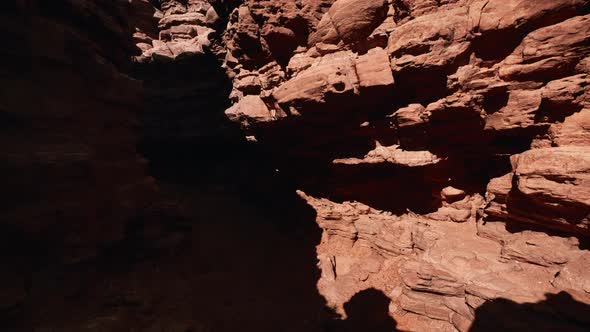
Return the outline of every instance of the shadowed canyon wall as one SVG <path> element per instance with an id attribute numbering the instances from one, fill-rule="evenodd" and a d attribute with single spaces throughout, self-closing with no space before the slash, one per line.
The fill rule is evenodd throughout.
<path id="1" fill-rule="evenodd" d="M 22 302 L 30 285 L 29 272 L 40 267 L 36 263 L 73 264 L 96 257 L 103 248 L 119 241 L 124 236 L 125 222 L 146 206 L 155 192 L 155 183 L 146 173 L 146 161 L 136 152 L 137 128 L 136 114 L 143 107 L 142 83 L 124 74 L 129 68 L 129 55 L 135 51 L 125 7 L 117 3 L 106 4 L 90 1 L 61 1 L 53 3 L 41 1 L 12 1 L 2 6 L 2 30 L 7 34 L 7 43 L 2 49 L 2 83 L 1 94 L 2 150 L 0 160 L 3 186 L 0 219 L 3 254 L 2 310 L 7 310 Z"/>
<path id="2" fill-rule="evenodd" d="M 16 0 L 2 8 L 0 24 L 7 42 L 2 50 L 0 114 L 2 145 L 0 163 L 4 192 L 0 214 L 1 264 L 0 329 L 8 331 L 291 331 L 587 331 L 590 321 L 590 2 L 586 0 L 273 0 L 58 0 Z"/>

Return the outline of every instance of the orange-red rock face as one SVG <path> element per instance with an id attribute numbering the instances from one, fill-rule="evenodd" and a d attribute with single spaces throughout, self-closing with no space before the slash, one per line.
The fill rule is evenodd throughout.
<path id="1" fill-rule="evenodd" d="M 159 255 L 168 250 L 173 254 L 126 268 L 122 274 L 101 271 L 98 283 L 67 292 L 69 298 L 88 300 L 87 315 L 103 309 L 107 318 L 69 320 L 67 326 L 104 329 L 175 329 L 287 331 L 524 331 L 586 331 L 590 323 L 590 251 L 590 2 L 586 0 L 277 0 L 137 0 L 112 2 L 61 0 L 52 5 L 41 1 L 19 1 L 1 21 L 10 45 L 3 53 L 2 100 L 3 129 L 2 173 L 9 197 L 0 213 L 2 227 L 24 234 L 27 241 L 48 241 L 40 247 L 55 248 L 66 262 L 84 262 L 120 239 L 130 220 L 140 212 L 150 217 L 135 224 L 135 240 Z M 191 227 L 181 221 L 161 222 L 159 212 L 143 208 L 155 190 L 136 151 L 137 142 L 161 184 L 176 188 L 168 211 L 189 205 Z M 24 282 L 17 271 L 4 277 L 8 286 L 0 310 L 41 298 L 36 281 Z M 293 237 L 280 235 L 246 207 L 254 200 L 278 225 L 294 218 Z M 286 198 L 295 192 L 315 213 L 313 227 L 302 225 L 311 215 Z M 115 254 L 135 255 L 134 248 L 115 248 Z M 319 226 L 323 235 L 317 243 L 312 235 Z M 216 190 L 202 188 L 219 180 Z"/>
<path id="2" fill-rule="evenodd" d="M 589 276 L 578 269 L 588 258 L 587 242 L 590 211 L 588 172 L 588 109 L 589 3 L 583 0 L 543 1 L 364 1 L 336 0 L 309 33 L 307 41 L 295 48 L 287 62 L 267 52 L 262 38 L 259 50 L 243 48 L 240 57 L 226 57 L 225 63 L 234 81 L 233 106 L 225 113 L 278 159 L 280 171 L 294 177 L 304 199 L 316 209 L 324 237 L 318 248 L 323 273 L 318 285 L 330 304 L 341 305 L 355 293 L 375 286 L 391 298 L 390 312 L 407 330 L 476 330 L 489 323 L 517 330 L 530 323 L 489 322 L 484 316 L 496 298 L 522 303 L 547 303 L 553 318 L 529 326 L 575 330 L 588 323 L 582 316 L 566 317 L 555 306 L 566 291 L 582 304 L 590 301 L 588 290 L 581 286 Z M 255 1 L 245 2 L 230 20 L 238 36 Z M 269 67 L 277 78 L 272 84 L 264 84 Z M 244 33 L 258 29 L 254 19 Z M 263 55 L 258 61 L 241 61 Z M 291 16 L 301 13 L 288 9 Z M 533 315 L 522 320 L 534 321 Z"/>

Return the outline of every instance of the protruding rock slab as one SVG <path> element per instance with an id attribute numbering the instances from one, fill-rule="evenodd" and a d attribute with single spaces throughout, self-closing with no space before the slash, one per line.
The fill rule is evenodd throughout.
<path id="1" fill-rule="evenodd" d="M 317 28 L 316 32 L 310 35 L 308 42 L 309 47 L 319 43 L 337 44 L 340 42 L 351 44 L 361 42 L 371 34 L 384 20 L 388 11 L 388 4 L 386 0 L 338 0 L 332 6 L 328 12 L 324 15 Z"/>
<path id="2" fill-rule="evenodd" d="M 437 164 L 442 159 L 427 151 L 406 151 L 400 148 L 396 145 L 387 147 L 379 145 L 362 159 L 354 158 L 338 159 L 334 160 L 334 164 L 345 164 L 349 165 L 368 164 L 375 164 L 386 163 L 410 167 L 417 167 Z"/>
<path id="3" fill-rule="evenodd" d="M 534 149 L 512 157 L 513 173 L 493 180 L 488 187 L 488 195 L 491 200 L 486 212 L 494 217 L 540 224 L 545 226 L 581 232 L 590 234 L 590 147 L 584 146 L 566 146 L 562 147 Z"/>
<path id="4" fill-rule="evenodd" d="M 389 66 L 389 60 L 385 51 L 380 48 L 376 48 L 363 55 L 358 55 L 350 51 L 343 51 L 326 55 L 318 59 L 308 68 L 300 72 L 295 76 L 277 88 L 272 95 L 277 104 L 287 111 L 290 106 L 298 106 L 304 104 L 325 102 L 326 96 L 350 93 L 361 96 L 364 91 L 369 92 L 373 88 L 391 87 L 395 83 Z"/>

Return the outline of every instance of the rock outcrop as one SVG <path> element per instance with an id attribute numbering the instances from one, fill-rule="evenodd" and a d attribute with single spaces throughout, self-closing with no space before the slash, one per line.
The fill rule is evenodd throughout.
<path id="1" fill-rule="evenodd" d="M 361 1 L 345 0 L 339 0 L 334 3 L 328 12 L 324 14 L 315 31 L 309 37 L 308 42 L 308 46 L 313 46 L 319 43 L 331 44 L 336 45 L 342 42 L 343 44 L 353 45 L 363 41 L 385 20 L 388 10 L 388 4 L 386 0 L 365 0 Z"/>
<path id="2" fill-rule="evenodd" d="M 213 149 L 216 141 L 234 141 L 232 126 L 222 113 L 229 105 L 228 95 L 232 85 L 217 60 L 223 57 L 218 45 L 213 43 L 223 22 L 221 15 L 229 3 L 213 3 L 203 0 L 180 1 L 174 0 L 162 0 L 157 8 L 147 4 L 152 9 L 148 16 L 145 10 L 133 10 L 131 19 L 135 26 L 134 41 L 142 53 L 133 57 L 132 72 L 134 77 L 142 81 L 145 98 L 145 106 L 140 115 L 141 137 L 139 146 L 142 154 L 151 161 L 151 169 L 154 174 L 160 175 L 168 169 L 177 168 L 176 173 L 191 172 L 193 155 L 190 151 L 196 149 Z M 145 7 L 147 0 L 136 1 L 136 6 Z"/>
<path id="3" fill-rule="evenodd" d="M 590 300 L 579 268 L 587 258 L 588 219 L 590 214 L 587 158 L 588 134 L 588 26 L 590 4 L 583 0 L 541 1 L 534 4 L 524 1 L 353 1 L 336 0 L 317 24 L 309 24 L 307 43 L 300 43 L 280 59 L 262 47 L 225 62 L 233 80 L 232 107 L 225 113 L 277 159 L 277 169 L 295 179 L 303 197 L 318 213 L 317 223 L 325 232 L 318 251 L 323 273 L 318 285 L 327 300 L 338 307 L 359 290 L 370 288 L 380 289 L 392 299 L 390 311 L 404 330 L 466 330 L 479 325 L 477 314 L 499 298 L 519 303 L 550 303 L 566 292 L 584 304 Z M 583 316 L 570 317 L 549 304 L 552 320 L 547 326 L 578 331 L 586 322 Z M 256 6 L 249 2 L 239 8 L 235 28 L 244 32 L 265 28 L 254 19 L 246 29 L 241 20 Z M 265 85 L 269 65 L 278 78 Z M 525 319 L 544 321 L 540 311 Z M 422 201 L 421 209 L 409 202 Z"/>
<path id="4" fill-rule="evenodd" d="M 580 268 L 590 256 L 586 250 L 581 250 L 580 242 L 573 237 L 555 236 L 528 230 L 516 233 L 508 232 L 504 222 L 453 223 L 411 213 L 399 216 L 373 209 L 361 203 L 336 203 L 323 199 L 316 199 L 301 193 L 302 197 L 318 211 L 317 222 L 326 231 L 322 242 L 318 247 L 323 275 L 318 285 L 330 302 L 338 303 L 362 289 L 369 287 L 380 289 L 391 297 L 390 311 L 402 329 L 421 330 L 428 329 L 468 331 L 479 308 L 489 301 L 499 298 L 510 299 L 518 303 L 535 303 L 543 300 L 550 295 L 566 291 L 579 301 L 586 303 L 590 298 L 582 285 L 587 278 L 584 273 L 574 276 L 570 272 Z M 559 312 L 559 308 L 548 307 L 549 314 L 555 315 L 549 326 L 580 332 L 587 323 L 585 316 L 572 317 Z M 510 326 L 512 317 L 508 312 L 504 317 L 497 316 L 499 326 Z M 532 312 L 529 323 L 542 318 L 547 312 Z"/>
<path id="5" fill-rule="evenodd" d="M 579 232 L 588 234 L 590 208 L 589 204 L 588 171 L 588 160 L 589 152 L 587 146 L 563 146 L 557 147 L 534 149 L 512 157 L 513 173 L 492 180 L 488 188 L 490 204 L 485 210 L 491 217 L 517 220 L 523 222 L 539 223 L 549 227 L 566 229 L 575 234 Z"/>
<path id="6" fill-rule="evenodd" d="M 110 301 L 87 311 L 105 310 L 100 322 L 71 323 L 73 330 L 122 330 L 140 321 L 147 330 L 160 329 L 151 316 L 200 318 L 212 326 L 189 322 L 178 330 L 247 330 L 263 320 L 260 330 L 322 331 L 333 325 L 339 330 L 359 330 L 353 307 L 356 294 L 382 294 L 388 304 L 385 315 L 368 325 L 394 320 L 401 331 L 588 330 L 590 301 L 590 88 L 590 0 L 137 0 L 105 2 L 92 0 L 18 1 L 1 14 L 5 42 L 0 110 L 3 128 L 2 173 L 8 198 L 3 201 L 0 230 L 21 247 L 52 248 L 47 255 L 61 259 L 57 266 L 34 255 L 1 277 L 0 313 L 30 311 L 29 316 L 43 317 L 43 294 L 53 286 L 37 282 L 29 271 L 60 269 L 63 263 L 81 263 L 91 272 L 102 251 L 114 256 L 137 255 L 136 246 L 149 247 L 151 256 L 175 257 L 164 273 L 158 264 L 129 264 L 126 275 L 100 271 Z M 206 190 L 235 198 L 211 205 L 200 191 L 211 174 L 222 183 Z M 66 290 L 68 299 L 103 299 L 101 282 L 90 291 Z M 150 173 L 165 185 L 174 203 L 153 199 L 156 187 L 143 158 L 149 159 Z M 249 298 L 266 279 L 273 285 L 301 281 L 283 293 L 261 285 L 261 300 Z M 309 305 L 280 309 L 280 296 L 303 300 Z M 259 210 L 272 212 L 273 226 L 257 223 Z M 256 256 L 254 269 L 275 268 L 268 274 L 251 271 L 250 261 L 235 256 Z M 220 297 L 208 284 L 233 284 Z M 169 288 L 154 287 L 150 277 L 167 279 Z M 217 270 L 217 253 L 233 268 Z M 313 243 L 312 228 L 322 232 L 320 243 Z M 190 210 L 193 226 L 185 225 L 185 206 Z M 299 201 L 280 202 L 297 190 Z M 198 264 L 192 255 L 205 262 L 202 269 L 186 267 Z M 32 305 L 15 311 L 26 297 Z M 254 213 L 244 206 L 257 200 Z M 272 306 L 277 318 L 263 310 Z M 311 229 L 301 223 L 315 219 Z M 293 316 L 294 322 L 277 321 Z"/>

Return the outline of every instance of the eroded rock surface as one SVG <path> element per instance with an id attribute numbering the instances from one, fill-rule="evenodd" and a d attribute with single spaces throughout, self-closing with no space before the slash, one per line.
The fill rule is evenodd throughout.
<path id="1" fill-rule="evenodd" d="M 176 259 L 166 274 L 143 263 L 126 275 L 103 273 L 108 301 L 101 307 L 106 315 L 89 322 L 65 324 L 75 330 L 122 329 L 135 319 L 148 329 L 192 330 L 251 328 L 264 319 L 261 331 L 323 331 L 330 328 L 359 331 L 353 306 L 357 294 L 381 294 L 389 308 L 379 320 L 405 331 L 587 330 L 590 304 L 590 229 L 590 2 L 586 0 L 279 0 L 137 0 L 112 2 L 60 0 L 54 6 L 42 1 L 18 1 L 8 9 L 28 20 L 2 15 L 6 42 L 1 110 L 6 124 L 3 156 L 5 181 L 10 197 L 0 215 L 7 234 L 25 234 L 25 245 L 47 239 L 64 253 L 56 255 L 68 263 L 89 263 L 101 250 L 136 253 L 130 249 L 112 245 L 132 233 L 157 256 L 168 249 Z M 301 219 L 313 220 L 322 233 L 321 241 L 314 244 L 296 221 L 293 234 L 270 243 L 263 240 L 278 233 L 262 224 L 249 227 L 258 217 L 235 219 L 240 232 L 214 224 L 222 214 L 226 220 L 247 210 L 207 206 L 205 199 L 191 197 L 191 220 L 200 225 L 202 220 L 215 221 L 188 239 L 177 231 L 187 227 L 179 216 L 169 224 L 158 221 L 171 211 L 178 216 L 181 204 L 149 204 L 155 187 L 136 151 L 138 143 L 140 152 L 149 159 L 152 173 L 182 182 L 179 201 L 193 193 L 184 186 L 201 186 L 206 163 L 223 182 L 215 190 L 241 197 L 237 207 L 253 200 L 272 212 L 276 224 L 310 208 Z M 21 277 L 29 269 L 43 269 L 34 264 L 0 277 L 7 289 L 0 298 L 0 312 L 11 312 L 50 286 Z M 250 271 L 249 261 L 232 261 L 242 242 L 260 270 L 268 266 L 272 288 L 296 280 L 284 294 L 266 286 L 260 300 L 247 297 L 265 277 Z M 268 320 L 262 308 L 278 307 L 281 295 L 311 304 Z M 154 312 L 208 321 L 163 323 L 151 321 Z M 67 299 L 103 298 L 98 285 L 89 296 L 73 284 Z M 285 188 L 296 189 L 304 208 L 280 202 Z M 171 280 L 169 288 L 154 287 L 143 275 Z M 218 299 L 206 285 L 233 284 Z M 192 254 L 207 263 L 203 270 L 185 268 L 194 263 Z M 197 301 L 202 293 L 215 305 L 230 309 L 215 309 Z M 215 253 L 220 252 L 226 267 L 217 271 Z M 202 254 L 199 241 L 211 244 L 212 254 Z M 128 226 L 140 210 L 148 219 Z M 252 152 L 247 163 L 239 159 Z"/>
<path id="2" fill-rule="evenodd" d="M 589 300 L 584 273 L 573 277 L 571 271 L 576 271 L 590 256 L 587 250 L 581 250 L 580 242 L 575 237 L 555 236 L 536 231 L 509 232 L 503 222 L 481 222 L 453 223 L 411 213 L 399 216 L 377 210 L 356 202 L 338 203 L 313 198 L 302 193 L 302 197 L 318 211 L 318 223 L 326 232 L 318 248 L 323 276 L 318 285 L 330 303 L 340 303 L 360 289 L 375 287 L 391 297 L 390 312 L 398 322 L 400 329 L 420 330 L 429 329 L 468 331 L 477 315 L 478 308 L 495 299 L 509 299 L 518 303 L 536 303 L 564 291 L 569 293 L 578 301 L 585 303 Z M 587 319 L 580 316 L 573 317 L 560 312 L 559 307 L 548 307 L 553 318 L 548 325 L 574 331 L 582 331 Z M 532 312 L 527 325 L 542 320 L 547 311 Z M 507 313 L 504 317 L 496 316 L 499 326 L 510 326 L 513 316 Z M 525 323 L 518 321 L 517 326 L 523 327 Z"/>
<path id="3" fill-rule="evenodd" d="M 277 168 L 296 179 L 303 198 L 318 212 L 317 221 L 325 233 L 318 250 L 323 275 L 318 284 L 329 303 L 339 306 L 361 289 L 378 288 L 391 298 L 391 313 L 407 330 L 468 330 L 481 327 L 477 314 L 500 299 L 536 309 L 535 303 L 549 306 L 552 320 L 545 325 L 579 331 L 586 322 L 582 316 L 571 317 L 552 306 L 557 299 L 588 303 L 590 294 L 582 286 L 586 277 L 577 268 L 587 259 L 589 170 L 586 164 L 588 128 L 588 1 L 576 0 L 528 2 L 524 1 L 335 1 L 320 20 L 308 33 L 307 44 L 298 44 L 286 61 L 269 53 L 259 66 L 248 62 L 226 63 L 235 74 L 232 98 L 236 104 L 226 113 L 273 155 L 279 155 Z M 261 68 L 268 63 L 277 63 L 278 79 L 263 87 Z M 522 321 L 546 321 L 538 311 Z M 408 201 L 423 200 L 419 215 Z M 513 322 L 511 329 L 525 326 Z"/>

